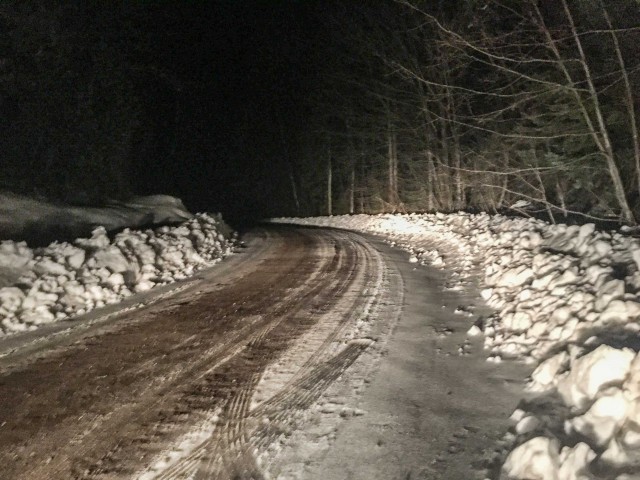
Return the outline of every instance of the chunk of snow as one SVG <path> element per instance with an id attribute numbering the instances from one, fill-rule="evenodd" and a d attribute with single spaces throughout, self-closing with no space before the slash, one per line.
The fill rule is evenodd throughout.
<path id="1" fill-rule="evenodd" d="M 500 286 L 504 286 L 510 288 L 520 287 L 532 279 L 534 275 L 532 269 L 525 267 L 521 267 L 516 269 L 508 270 L 502 274 L 501 274 L 496 284 Z"/>
<path id="2" fill-rule="evenodd" d="M 123 275 L 120 273 L 112 273 L 104 282 L 105 284 L 110 287 L 116 287 L 124 284 L 125 282 Z"/>
<path id="3" fill-rule="evenodd" d="M 607 449 L 602 453 L 600 457 L 600 461 L 605 464 L 618 468 L 625 466 L 629 464 L 631 459 L 625 450 L 620 444 L 617 439 L 614 438 L 608 445 Z"/>
<path id="4" fill-rule="evenodd" d="M 475 336 L 482 334 L 482 332 L 480 328 L 476 325 L 474 325 L 467 331 L 467 335 L 472 337 Z"/>
<path id="5" fill-rule="evenodd" d="M 575 267 L 570 269 L 566 270 L 561 274 L 551 280 L 548 285 L 548 288 L 553 289 L 559 287 L 575 284 L 580 277 L 578 272 Z"/>
<path id="6" fill-rule="evenodd" d="M 591 253 L 592 259 L 600 259 L 609 257 L 611 254 L 613 249 L 611 244 L 602 240 L 597 240 L 592 246 L 592 251 Z"/>
<path id="7" fill-rule="evenodd" d="M 521 419 L 516 425 L 515 430 L 518 435 L 523 435 L 532 432 L 540 426 L 540 420 L 533 415 L 529 415 Z"/>
<path id="8" fill-rule="evenodd" d="M 625 284 L 623 280 L 612 279 L 604 284 L 598 290 L 598 296 L 595 301 L 595 306 L 596 310 L 602 312 L 609 304 L 613 300 L 623 298 L 625 291 Z"/>
<path id="9" fill-rule="evenodd" d="M 515 480 L 543 480 L 556 479 L 560 468 L 559 447 L 557 440 L 544 437 L 535 437 L 515 448 L 508 456 L 503 466 L 503 471 L 511 478 Z"/>
<path id="10" fill-rule="evenodd" d="M 28 248 L 25 242 L 1 241 L 0 244 L 0 267 L 15 269 L 21 269 L 28 265 L 29 261 L 33 258 L 33 254 L 32 250 Z"/>
<path id="11" fill-rule="evenodd" d="M 517 408 L 517 410 L 516 408 L 512 414 L 511 413 L 510 420 L 511 420 L 517 423 L 521 420 L 526 416 L 526 412 L 524 410 Z"/>
<path id="12" fill-rule="evenodd" d="M 22 310 L 29 310 L 34 309 L 42 305 L 51 305 L 55 303 L 58 299 L 58 295 L 53 293 L 49 293 L 33 289 L 32 289 L 26 295 L 22 302 Z"/>
<path id="13" fill-rule="evenodd" d="M 154 287 L 155 283 L 149 280 L 142 280 L 142 281 L 136 284 L 134 288 L 135 293 L 136 292 L 143 292 L 149 290 Z"/>
<path id="14" fill-rule="evenodd" d="M 39 325 L 52 322 L 55 320 L 55 315 L 44 305 L 39 305 L 31 309 L 24 310 L 20 313 L 19 318 L 22 323 L 29 324 Z"/>
<path id="15" fill-rule="evenodd" d="M 607 386 L 621 383 L 627 376 L 634 354 L 630 349 L 617 349 L 606 345 L 602 345 L 591 352 L 577 359 L 571 366 L 570 372 L 558 382 L 558 391 L 568 405 L 581 409 L 594 399 L 599 390 Z"/>
<path id="16" fill-rule="evenodd" d="M 24 300 L 25 296 L 23 291 L 16 287 L 5 287 L 0 289 L 0 305 L 3 310 L 7 312 L 14 312 L 20 308 Z"/>
<path id="17" fill-rule="evenodd" d="M 82 248 L 92 251 L 93 250 L 98 250 L 102 248 L 105 248 L 109 245 L 110 241 L 106 231 L 105 227 L 101 226 L 96 228 L 92 231 L 92 236 L 88 239 L 77 239 L 74 243 Z"/>
<path id="18" fill-rule="evenodd" d="M 585 442 L 579 442 L 573 447 L 564 447 L 561 452 L 560 457 L 561 465 L 558 472 L 558 480 L 591 480 L 593 477 L 589 470 L 589 465 L 596 458 L 596 454 Z"/>
<path id="19" fill-rule="evenodd" d="M 101 249 L 94 253 L 89 261 L 92 268 L 106 268 L 113 273 L 121 273 L 127 271 L 129 267 L 129 262 L 123 254 L 121 250 L 115 246 L 112 245 Z"/>
<path id="20" fill-rule="evenodd" d="M 569 421 L 572 429 L 589 438 L 595 445 L 600 446 L 607 444 L 611 439 L 621 425 L 626 416 L 628 403 L 621 390 L 616 389 L 611 392 L 604 395 L 597 399 L 585 414 L 574 418 Z"/>
<path id="21" fill-rule="evenodd" d="M 565 367 L 569 359 L 569 355 L 566 351 L 562 351 L 539 364 L 538 366 L 531 375 L 532 382 L 527 387 L 532 391 L 545 391 L 554 386 L 559 372 Z"/>
<path id="22" fill-rule="evenodd" d="M 629 317 L 629 311 L 625 302 L 621 300 L 612 300 L 602 312 L 599 317 L 599 321 L 603 323 L 623 323 L 627 321 Z"/>
<path id="23" fill-rule="evenodd" d="M 33 267 L 33 271 L 38 275 L 50 274 L 55 275 L 63 275 L 67 273 L 65 266 L 58 263 L 49 258 L 41 258 L 35 261 Z"/>

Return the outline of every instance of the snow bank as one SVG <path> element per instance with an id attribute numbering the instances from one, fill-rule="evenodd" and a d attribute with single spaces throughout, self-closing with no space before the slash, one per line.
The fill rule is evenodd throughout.
<path id="1" fill-rule="evenodd" d="M 6 334 L 35 329 L 40 325 L 70 318 L 108 304 L 116 303 L 136 292 L 148 290 L 157 285 L 169 283 L 186 278 L 198 270 L 213 264 L 232 252 L 235 235 L 219 216 L 200 214 L 188 215 L 192 218 L 174 227 L 163 226 L 154 230 L 137 230 L 125 229 L 111 240 L 103 226 L 94 229 L 91 238 L 80 238 L 71 243 L 53 243 L 47 247 L 33 250 L 24 242 L 0 241 L 0 270 L 15 270 L 21 273 L 15 284 L 0 289 L 0 332 Z"/>
<path id="2" fill-rule="evenodd" d="M 70 238 L 87 235 L 97 226 L 104 226 L 108 232 L 127 227 L 132 228 L 182 222 L 193 217 L 178 198 L 166 195 L 156 195 L 136 197 L 127 202 L 114 202 L 102 207 L 80 207 L 57 204 L 9 193 L 0 193 L 0 239 L 22 239 L 35 236 L 52 236 L 56 239 L 60 239 L 56 234 L 76 234 Z"/>
<path id="3" fill-rule="evenodd" d="M 469 330 L 469 335 L 483 333 L 490 361 L 498 362 L 504 358 L 514 358 L 536 365 L 527 388 L 533 393 L 558 402 L 562 406 L 547 411 L 523 412 L 514 428 L 515 442 L 503 465 L 502 477 L 517 479 L 541 479 L 634 478 L 628 475 L 640 467 L 640 306 L 640 241 L 620 233 L 597 231 L 592 223 L 581 226 L 550 225 L 540 220 L 460 213 L 451 215 L 433 214 L 323 217 L 304 219 L 278 219 L 274 221 L 344 228 L 382 235 L 410 252 L 410 260 L 447 269 L 451 277 L 448 288 L 464 288 L 465 282 L 478 281 L 483 299 L 497 312 Z"/>

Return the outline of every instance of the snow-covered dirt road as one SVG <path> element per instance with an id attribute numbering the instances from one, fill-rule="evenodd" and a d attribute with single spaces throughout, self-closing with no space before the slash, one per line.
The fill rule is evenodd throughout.
<path id="1" fill-rule="evenodd" d="M 471 318 L 458 315 L 472 300 L 455 292 L 444 293 L 441 274 L 428 268 L 415 269 L 406 256 L 360 234 L 326 229 L 272 227 L 249 234 L 246 249 L 145 307 L 123 311 L 104 322 L 94 322 L 38 338 L 13 336 L 0 350 L 0 479 L 134 478 L 217 478 L 221 479 L 300 478 L 483 478 L 490 473 L 491 453 L 517 400 L 513 379 L 521 380 L 523 372 L 504 369 L 497 373 L 469 352 L 481 351 L 481 344 L 468 343 L 465 333 Z"/>
<path id="2" fill-rule="evenodd" d="M 306 424 L 283 442 L 282 449 L 270 470 L 273 478 L 315 480 L 419 480 L 479 480 L 498 478 L 505 431 L 509 424 L 508 419 L 522 393 L 521 382 L 527 371 L 525 365 L 505 361 L 499 370 L 485 360 L 487 356 L 479 337 L 469 338 L 466 333 L 470 325 L 488 313 L 471 283 L 462 291 L 451 288 L 449 275 L 441 270 L 412 262 L 407 253 L 367 235 L 368 240 L 381 252 L 393 278 L 401 278 L 403 292 L 401 312 L 394 331 L 387 340 L 374 372 L 366 377 L 366 388 L 357 395 L 350 395 L 348 379 L 336 383 L 319 402 Z M 365 363 L 376 360 L 366 357 L 373 352 L 369 349 L 359 358 Z M 345 376 L 353 375 L 360 365 L 357 361 Z M 342 423 L 330 416 L 332 412 L 342 416 Z"/>

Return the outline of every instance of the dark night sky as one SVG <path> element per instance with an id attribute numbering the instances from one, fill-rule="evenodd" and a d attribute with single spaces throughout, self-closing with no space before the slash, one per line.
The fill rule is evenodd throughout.
<path id="1" fill-rule="evenodd" d="M 282 164 L 283 141 L 281 131 L 286 132 L 284 141 L 290 142 L 305 118 L 304 97 L 313 87 L 318 64 L 314 64 L 322 38 L 319 17 L 321 6 L 309 0 L 267 1 L 243 0 L 163 5 L 145 13 L 143 26 L 157 42 L 151 50 L 157 57 L 152 60 L 174 75 L 181 83 L 177 118 L 173 90 L 163 85 L 144 85 L 147 106 L 157 119 L 157 143 L 171 142 L 171 132 L 175 131 L 176 117 L 180 125 L 176 141 L 179 150 L 174 158 L 155 158 L 155 166 L 142 161 L 134 174 L 141 193 L 170 193 L 180 196 L 193 210 L 220 210 L 230 218 L 264 214 L 269 202 L 277 203 L 288 186 L 280 184 L 285 176 L 279 174 Z"/>

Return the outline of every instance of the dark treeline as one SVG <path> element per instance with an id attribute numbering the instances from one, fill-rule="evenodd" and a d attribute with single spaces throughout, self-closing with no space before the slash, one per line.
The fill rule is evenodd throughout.
<path id="1" fill-rule="evenodd" d="M 323 88 L 313 96 L 314 125 L 299 142 L 302 150 L 291 169 L 292 210 L 305 214 L 398 211 L 450 211 L 459 209 L 500 210 L 513 205 L 541 211 L 554 221 L 570 215 L 617 219 L 632 224 L 640 220 L 640 148 L 637 119 L 640 79 L 640 4 L 635 0 L 486 0 L 435 1 L 401 0 L 384 2 L 336 2 L 325 22 L 334 56 L 325 62 Z"/>
<path id="2" fill-rule="evenodd" d="M 84 2 L 26 2 L 9 0 L 0 4 L 0 149 L 1 153 L 0 188 L 55 199 L 89 203 L 108 198 L 119 198 L 133 192 L 134 155 L 151 155 L 152 148 L 165 154 L 171 149 L 160 144 L 174 140 L 155 138 L 161 122 L 172 122 L 177 112 L 166 109 L 166 102 L 148 102 L 148 96 L 175 97 L 180 85 L 168 74 L 157 69 L 141 32 L 139 10 L 133 6 L 114 9 L 107 6 L 90 8 Z"/>
<path id="3" fill-rule="evenodd" d="M 300 121 L 289 114 L 278 126 L 275 120 L 278 107 L 289 113 L 298 78 L 288 73 L 302 55 L 304 43 L 291 41 L 304 36 L 295 2 L 248 1 L 186 2 L 78 2 L 74 0 L 34 1 L 8 0 L 0 2 L 0 189 L 74 204 L 98 204 L 139 194 L 165 193 L 182 197 L 190 208 L 220 211 L 235 217 L 274 203 L 265 201 L 279 189 L 276 164 L 282 143 L 281 133 Z"/>
<path id="4" fill-rule="evenodd" d="M 190 206 L 264 215 L 400 211 L 502 210 L 516 205 L 560 221 L 567 215 L 618 219 L 631 225 L 640 221 L 640 144 L 637 119 L 640 82 L 640 6 L 637 0 L 388 0 L 372 2 L 339 0 L 215 2 L 95 2 L 4 0 L 0 6 L 0 189 L 78 203 L 95 203 L 136 194 L 165 193 L 182 196 Z"/>

